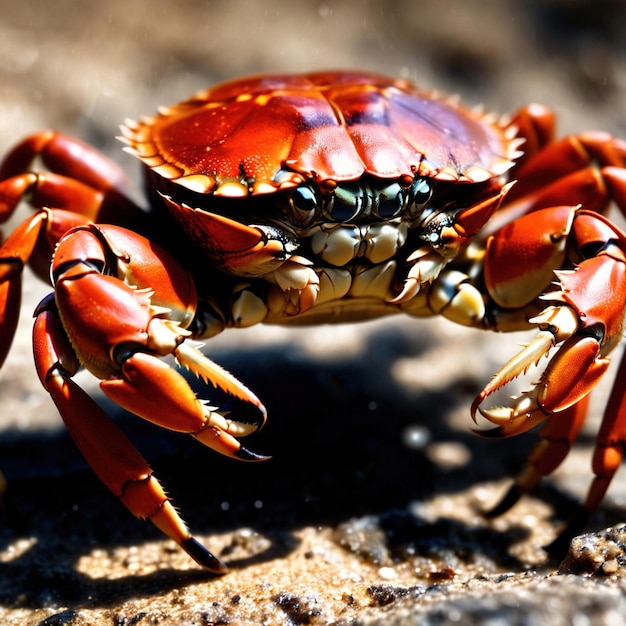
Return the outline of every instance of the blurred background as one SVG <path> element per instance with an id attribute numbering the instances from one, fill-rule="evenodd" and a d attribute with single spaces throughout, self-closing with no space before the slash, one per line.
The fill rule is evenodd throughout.
<path id="1" fill-rule="evenodd" d="M 81 2 L 58 0 L 43 5 L 32 0 L 18 3 L 3 1 L 0 31 L 0 85 L 1 89 L 0 144 L 4 149 L 23 132 L 51 125 L 107 146 L 120 120 L 152 111 L 157 104 L 176 101 L 211 83 L 251 73 L 268 72 L 297 72 L 323 68 L 364 68 L 412 80 L 422 85 L 462 94 L 465 99 L 505 111 L 533 99 L 556 106 L 566 129 L 574 123 L 623 130 L 624 49 L 625 5 L 619 0 L 532 0 L 522 3 L 511 0 L 463 0 L 362 1 L 357 4 L 343 0 L 287 2 L 283 0 L 245 1 L 175 0 Z"/>
<path id="2" fill-rule="evenodd" d="M 465 102 L 503 113 L 535 100 L 555 108 L 562 133 L 600 128 L 626 138 L 626 4 L 621 0 L 326 0 L 228 0 L 103 0 L 96 2 L 76 0 L 0 0 L 0 154 L 29 132 L 54 127 L 94 145 L 120 162 L 139 185 L 139 167 L 114 138 L 123 119 L 153 113 L 158 105 L 172 103 L 217 82 L 249 74 L 337 68 L 368 69 L 413 81 L 422 87 L 460 94 Z M 186 480 L 177 460 L 184 453 L 192 468 L 216 468 L 231 475 L 234 485 L 218 486 L 209 504 L 199 505 L 193 494 L 199 475 L 182 498 L 191 519 L 207 533 L 217 524 L 227 529 L 238 513 L 258 524 L 254 503 L 274 499 L 282 505 L 277 514 L 263 518 L 298 525 L 320 522 L 329 511 L 335 525 L 345 516 L 381 510 L 442 487 L 450 490 L 511 473 L 521 464 L 530 442 L 485 443 L 468 434 L 470 399 L 516 347 L 513 338 L 486 336 L 437 321 L 394 320 L 375 324 L 288 332 L 273 328 L 227 333 L 210 342 L 211 356 L 234 371 L 265 400 L 270 412 L 269 433 L 254 446 L 285 460 L 274 468 L 248 474 L 152 429 L 140 432 L 142 450 L 151 461 L 161 461 L 178 494 Z M 62 431 L 56 411 L 39 386 L 32 363 L 30 337 L 32 309 L 48 289 L 30 278 L 25 285 L 23 318 L 13 351 L 0 376 L 0 465 L 23 493 L 46 491 L 50 484 L 29 482 L 57 477 L 53 492 L 76 485 L 75 471 L 87 481 L 84 497 L 92 497 L 93 480 Z M 416 462 L 414 449 L 406 461 L 395 453 L 406 439 L 450 443 L 446 476 L 430 477 L 437 464 L 433 454 Z M 588 458 L 562 477 L 575 494 L 583 490 L 589 476 Z M 290 508 L 288 493 L 307 480 L 305 504 Z M 99 518 L 92 527 L 97 543 L 113 541 Z M 69 502 L 47 502 L 61 521 Z M 332 494 L 339 475 L 346 482 L 348 494 Z M 21 505 L 36 517 L 38 504 L 24 496 Z M 413 484 L 418 469 L 428 476 L 427 485 Z M 328 465 L 326 478 L 312 479 Z M 44 535 L 50 542 L 60 529 Z M 70 523 L 82 527 L 79 514 Z M 94 504 L 106 512 L 110 503 Z"/>

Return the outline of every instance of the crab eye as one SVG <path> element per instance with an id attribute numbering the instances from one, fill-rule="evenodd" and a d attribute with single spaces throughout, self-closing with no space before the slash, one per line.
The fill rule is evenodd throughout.
<path id="1" fill-rule="evenodd" d="M 291 225 L 298 228 L 307 228 L 312 224 L 318 209 L 318 199 L 315 189 L 309 185 L 303 184 L 294 189 L 289 197 L 290 215 L 288 220 Z"/>
<path id="2" fill-rule="evenodd" d="M 313 189 L 307 185 L 301 185 L 295 189 L 291 196 L 291 205 L 299 212 L 307 214 L 317 209 L 317 198 Z"/>
<path id="3" fill-rule="evenodd" d="M 410 189 L 410 205 L 408 211 L 408 220 L 414 220 L 419 218 L 424 210 L 428 206 L 433 194 L 433 189 L 427 180 L 423 178 L 416 178 L 413 182 Z"/>
<path id="4" fill-rule="evenodd" d="M 414 204 L 421 206 L 423 206 L 428 203 L 432 195 L 432 189 L 427 180 L 422 178 L 418 178 L 412 183 L 411 190 L 413 197 Z"/>
<path id="5" fill-rule="evenodd" d="M 358 192 L 358 186 L 348 185 L 337 186 L 329 201 L 326 211 L 329 216 L 334 222 L 345 223 L 355 218 L 361 212 L 362 206 L 362 202 Z"/>
<path id="6" fill-rule="evenodd" d="M 380 191 L 377 200 L 376 213 L 378 217 L 385 219 L 389 219 L 401 214 L 406 207 L 408 199 L 408 193 L 397 183 L 393 183 Z"/>

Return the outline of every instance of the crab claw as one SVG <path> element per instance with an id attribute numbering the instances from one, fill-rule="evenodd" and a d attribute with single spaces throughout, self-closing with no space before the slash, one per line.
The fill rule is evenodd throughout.
<path id="1" fill-rule="evenodd" d="M 187 343 L 191 332 L 184 327 L 195 311 L 195 291 L 187 273 L 168 255 L 134 234 L 119 228 L 88 226 L 70 232 L 57 246 L 52 273 L 56 279 L 55 302 L 79 360 L 95 375 L 102 379 L 101 388 L 116 403 L 139 416 L 170 430 L 189 433 L 222 454 L 245 460 L 261 460 L 265 457 L 253 453 L 242 447 L 235 437 L 249 434 L 262 426 L 266 418 L 266 411 L 259 399 L 233 376 Z M 242 421 L 229 420 L 197 398 L 184 377 L 160 358 L 171 354 L 192 373 L 232 396 L 256 408 L 253 418 Z M 103 272 L 107 261 L 124 279 Z M 155 288 L 145 287 L 146 278 L 151 278 Z M 125 250 L 124 256 L 117 250 Z"/>
<path id="2" fill-rule="evenodd" d="M 189 433 L 204 444 L 222 454 L 239 460 L 252 461 L 265 461 L 268 457 L 251 452 L 242 446 L 234 436 L 243 436 L 255 431 L 263 425 L 266 415 L 265 409 L 256 396 L 227 372 L 190 347 L 183 344 L 174 352 L 179 361 L 201 377 L 242 400 L 249 402 L 259 409 L 262 419 L 252 423 L 229 420 L 198 399 L 182 376 L 159 358 L 149 354 L 137 352 L 127 358 L 121 368 L 121 375 L 101 382 L 101 388 L 110 399 L 137 415 L 168 429 Z"/>
<path id="3" fill-rule="evenodd" d="M 510 436 L 525 432 L 551 415 L 567 409 L 585 397 L 597 383 L 608 367 L 609 360 L 606 356 L 620 340 L 623 323 L 623 301 L 621 295 L 626 273 L 625 256 L 618 245 L 604 246 L 597 256 L 583 260 L 574 270 L 559 270 L 555 272 L 562 289 L 540 297 L 556 303 L 528 321 L 538 325 L 540 331 L 536 338 L 500 369 L 472 404 L 472 416 L 479 412 L 499 428 L 490 436 Z M 553 347 L 562 343 L 533 389 L 512 400 L 509 407 L 479 408 L 486 398 L 526 371 Z M 584 243 L 590 240 L 589 232 L 594 233 L 592 227 L 604 228 L 605 224 L 596 215 L 591 220 L 586 212 L 581 212 L 581 219 L 574 224 L 577 237 Z M 621 235 L 616 231 L 612 231 L 616 239 Z"/>
<path id="4" fill-rule="evenodd" d="M 481 408 L 481 404 L 491 395 L 519 376 L 527 371 L 529 367 L 538 362 L 554 346 L 555 340 L 554 335 L 548 331 L 542 331 L 521 351 L 507 362 L 493 377 L 476 398 L 471 407 L 472 419 L 477 422 L 476 416 L 477 412 L 498 427 L 491 430 L 474 430 L 482 436 L 493 438 L 505 437 L 520 434 L 531 429 L 548 416 L 541 412 L 536 395 L 537 387 L 517 398 L 512 398 L 514 405 L 493 407 L 488 409 Z"/>
<path id="5" fill-rule="evenodd" d="M 556 412 L 562 411 L 574 405 L 587 395 L 607 369 L 610 360 L 601 356 L 601 343 L 595 337 L 576 333 L 579 320 L 571 307 L 561 306 L 548 308 L 530 322 L 538 323 L 542 329 L 534 339 L 498 371 L 477 397 L 472 405 L 471 414 L 475 422 L 477 412 L 498 427 L 487 431 L 477 430 L 479 434 L 489 437 L 508 437 L 527 432 Z M 521 374 L 525 373 L 531 365 L 537 364 L 541 357 L 548 354 L 551 348 L 562 340 L 562 344 L 533 388 L 512 399 L 510 405 L 502 407 L 481 408 L 481 404 L 491 395 Z"/>
<path id="6" fill-rule="evenodd" d="M 551 415 L 570 407 L 586 397 L 608 368 L 610 359 L 599 357 L 600 345 L 596 338 L 574 336 L 563 344 L 551 361 L 539 380 L 532 389 L 513 399 L 509 406 L 482 409 L 478 406 L 489 394 L 483 390 L 472 405 L 472 415 L 475 419 L 476 411 L 491 422 L 498 425 L 496 431 L 487 431 L 487 437 L 508 437 L 526 432 L 545 420 Z"/>
<path id="7" fill-rule="evenodd" d="M 502 186 L 497 192 L 476 204 L 466 208 L 458 212 L 455 217 L 453 228 L 457 236 L 463 238 L 470 238 L 476 235 L 485 225 L 499 207 L 505 197 L 515 183 L 511 181 Z"/>
<path id="8" fill-rule="evenodd" d="M 261 276 L 279 267 L 297 248 L 297 244 L 283 231 L 276 227 L 265 225 L 248 225 L 215 213 L 178 203 L 168 196 L 162 196 L 169 210 L 187 230 L 192 241 L 197 241 L 201 249 L 224 271 L 240 276 Z"/>

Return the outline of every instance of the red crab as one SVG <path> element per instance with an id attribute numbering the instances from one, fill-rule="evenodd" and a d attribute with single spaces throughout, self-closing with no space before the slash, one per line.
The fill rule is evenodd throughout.
<path id="1" fill-rule="evenodd" d="M 527 106 L 505 120 L 460 105 L 455 99 L 420 90 L 406 83 L 362 71 L 252 77 L 219 85 L 122 128 L 123 140 L 145 166 L 150 209 L 143 211 L 129 199 L 124 172 L 90 147 L 51 131 L 27 137 L 8 154 L 0 169 L 0 219 L 7 220 L 23 198 L 36 210 L 10 234 L 0 249 L 0 359 L 7 355 L 18 319 L 22 267 L 27 263 L 55 289 L 37 308 L 33 342 L 37 371 L 81 451 L 100 478 L 136 516 L 149 519 L 207 569 L 220 574 L 225 566 L 191 536 L 141 455 L 72 378 L 82 366 L 100 379 L 103 392 L 119 405 L 166 428 L 186 432 L 221 453 L 243 460 L 264 459 L 241 446 L 237 438 L 262 427 L 266 411 L 253 392 L 189 344 L 227 329 L 262 323 L 298 324 L 351 321 L 398 313 L 420 316 L 442 315 L 458 323 L 496 331 L 537 328 L 537 337 L 495 375 L 471 407 L 496 425 L 488 434 L 497 437 L 519 434 L 545 421 L 540 444 L 495 513 L 505 510 L 564 459 L 585 418 L 587 395 L 608 367 L 608 356 L 623 334 L 626 290 L 626 236 L 604 216 L 612 200 L 626 212 L 626 143 L 600 132 L 555 139 L 553 114 L 538 105 Z M 564 533 L 574 534 L 600 502 L 621 460 L 626 439 L 625 364 L 622 360 L 598 436 L 589 496 Z M 182 376 L 160 358 L 169 354 L 200 377 L 257 408 L 253 417 L 227 416 L 196 397 Z M 483 401 L 553 349 L 541 379 L 528 391 L 501 408 L 483 408 Z M 37 156 L 47 171 L 30 169 Z"/>

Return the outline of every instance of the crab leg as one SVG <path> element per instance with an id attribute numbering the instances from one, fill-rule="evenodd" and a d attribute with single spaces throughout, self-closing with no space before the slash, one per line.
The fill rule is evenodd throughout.
<path id="1" fill-rule="evenodd" d="M 612 199 L 626 215 L 626 142 L 603 132 L 590 132 L 566 137 L 555 141 L 555 117 L 553 112 L 539 104 L 532 104 L 519 110 L 511 121 L 511 126 L 519 130 L 519 136 L 524 138 L 523 149 L 524 153 L 510 172 L 510 179 L 516 181 L 503 206 L 483 232 L 493 232 L 503 224 L 538 210 L 554 206 L 564 205 L 575 206 L 580 204 L 586 209 L 605 214 Z"/>
<path id="2" fill-rule="evenodd" d="M 626 359 L 623 355 L 616 376 L 616 383 L 611 392 L 603 417 L 600 429 L 596 438 L 596 442 L 592 465 L 594 477 L 589 489 L 584 503 L 577 508 L 558 537 L 545 548 L 549 553 L 558 554 L 563 554 L 567 547 L 569 539 L 582 531 L 591 513 L 597 509 L 605 495 L 614 475 L 620 466 L 626 446 L 626 398 L 620 383 L 626 376 Z"/>
<path id="3" fill-rule="evenodd" d="M 485 275 L 492 295 L 502 306 L 520 306 L 538 296 L 551 304 L 529 321 L 540 327 L 537 336 L 497 372 L 472 404 L 472 416 L 479 412 L 497 426 L 492 431 L 475 431 L 489 437 L 505 437 L 522 433 L 547 420 L 540 433 L 542 439 L 529 459 L 528 464 L 502 499 L 486 516 L 492 517 L 506 511 L 543 476 L 548 475 L 562 462 L 583 425 L 587 410 L 589 393 L 608 368 L 608 355 L 621 338 L 625 322 L 624 295 L 626 288 L 626 236 L 602 215 L 586 210 L 558 207 L 527 216 L 496 233 L 489 243 L 486 255 Z M 621 382 L 626 374 L 626 362 L 622 361 L 597 440 L 593 464 L 595 476 L 584 506 L 577 511 L 559 537 L 546 549 L 561 552 L 569 538 L 582 529 L 589 513 L 597 508 L 621 460 L 626 441 L 626 403 Z M 511 252 L 504 242 L 512 235 L 515 231 L 517 244 L 532 252 L 541 263 L 529 263 L 536 273 L 533 284 L 547 284 L 544 272 L 563 265 L 569 255 L 596 254 L 578 261 L 573 270 L 555 270 L 559 289 L 540 295 L 528 290 L 521 293 L 513 271 L 506 270 Z M 538 383 L 503 407 L 481 408 L 485 400 L 557 347 Z M 536 240 L 531 227 L 536 218 L 543 218 L 543 241 Z M 546 228 L 545 216 L 553 220 L 552 227 Z M 489 271 L 497 268 L 497 279 Z"/>
<path id="4" fill-rule="evenodd" d="M 180 205 L 168 196 L 163 196 L 164 201 L 169 210 L 175 216 L 180 214 L 181 224 L 190 223 L 189 212 L 194 212 L 193 231 L 189 233 L 193 240 L 201 232 L 206 253 L 219 260 L 219 265 L 226 271 L 245 276 L 252 276 L 266 273 L 276 268 L 296 249 L 297 245 L 280 230 L 269 226 L 250 226 L 224 216 L 201 209 L 194 209 L 186 205 Z"/>
<path id="5" fill-rule="evenodd" d="M 102 190 L 116 189 L 120 194 L 126 193 L 129 185 L 126 175 L 119 166 L 89 146 L 77 140 L 53 131 L 41 131 L 26 138 L 14 147 L 5 157 L 0 167 L 0 181 L 27 171 L 35 158 L 39 157 L 50 170 L 79 181 L 92 188 Z"/>
<path id="6" fill-rule="evenodd" d="M 625 236 L 613 227 L 613 241 L 604 237 L 609 243 L 596 255 L 579 263 L 575 271 L 556 271 L 561 287 L 560 291 L 546 295 L 544 299 L 556 302 L 530 321 L 539 325 L 540 332 L 536 338 L 498 372 L 476 399 L 472 407 L 473 416 L 485 399 L 524 371 L 557 343 L 563 343 L 532 390 L 523 394 L 508 407 L 480 410 L 481 414 L 501 427 L 503 435 L 519 434 L 555 412 L 562 411 L 582 399 L 596 384 L 608 367 L 608 359 L 605 355 L 612 350 L 621 337 L 624 320 L 623 293 L 626 288 L 626 275 Z M 580 211 L 581 222 L 573 229 L 591 239 L 594 226 L 602 233 L 608 222 L 601 215 Z"/>
<path id="7" fill-rule="evenodd" d="M 89 221 L 108 222 L 129 226 L 141 219 L 142 211 L 129 198 L 129 183 L 123 170 L 112 161 L 87 145 L 53 131 L 43 131 L 27 138 L 12 149 L 0 165 L 0 222 L 4 222 L 11 216 L 22 199 L 27 198 L 32 207 L 41 208 L 61 209 L 77 214 L 67 223 L 68 216 L 49 223 L 46 232 L 49 241 L 55 242 L 72 226 Z M 50 171 L 33 173 L 28 171 L 35 158 L 40 158 Z"/>
<path id="8" fill-rule="evenodd" d="M 488 518 L 494 518 L 508 511 L 524 494 L 528 493 L 535 487 L 542 477 L 549 475 L 558 467 L 567 456 L 585 421 L 589 400 L 588 395 L 579 402 L 561 412 L 556 419 L 546 421 L 539 433 L 541 439 L 529 457 L 526 466 L 516 478 L 502 499 L 490 510 L 483 514 Z M 502 429 L 496 428 L 488 431 L 474 430 L 476 434 L 486 437 L 502 437 Z"/>
<path id="9" fill-rule="evenodd" d="M 55 296 L 60 315 L 79 359 L 93 374 L 100 378 L 103 391 L 117 403 L 140 416 L 169 429 L 190 433 L 221 452 L 247 460 L 263 459 L 242 448 L 232 434 L 245 435 L 262 426 L 265 420 L 265 409 L 257 397 L 234 377 L 184 342 L 192 333 L 184 328 L 194 319 L 196 298 L 195 289 L 189 274 L 166 252 L 138 235 L 117 227 L 92 225 L 72 230 L 60 242 L 53 261 L 52 274 L 55 278 Z M 250 424 L 226 419 L 201 403 L 195 396 L 182 376 L 159 359 L 171 353 L 193 372 L 233 396 L 256 407 L 261 417 Z"/>
<path id="10" fill-rule="evenodd" d="M 75 356 L 56 313 L 50 310 L 41 310 L 38 315 L 35 323 L 33 336 L 35 359 L 40 380 L 52 397 L 71 435 L 84 457 L 101 480 L 133 514 L 142 519 L 148 519 L 163 532 L 181 546 L 194 560 L 207 569 L 219 575 L 226 571 L 224 564 L 193 537 L 165 494 L 159 482 L 152 474 L 151 468 L 127 438 L 89 396 L 71 380 L 80 365 Z"/>
<path id="11" fill-rule="evenodd" d="M 608 178 L 623 182 L 625 177 L 624 166 L 626 159 L 626 142 L 607 133 L 597 131 L 571 135 L 555 141 L 556 122 L 554 112 L 538 103 L 521 108 L 513 117 L 510 124 L 518 129 L 520 137 L 524 138 L 523 155 L 512 169 L 511 179 L 518 180 L 509 200 L 514 201 L 524 196 L 542 193 L 543 189 L 577 171 L 597 171 L 602 177 L 608 173 Z M 582 200 L 581 193 L 593 200 L 595 191 L 605 192 L 602 182 L 596 189 L 562 184 L 560 189 L 569 196 L 560 200 L 557 204 L 576 204 L 580 202 L 587 208 L 593 208 Z M 613 182 L 605 180 L 613 198 L 619 206 L 626 207 L 624 186 L 617 188 Z"/>
<path id="12" fill-rule="evenodd" d="M 171 430 L 188 433 L 216 451 L 240 460 L 259 461 L 268 458 L 243 448 L 236 437 L 249 434 L 263 425 L 266 413 L 258 398 L 234 377 L 184 342 L 192 333 L 184 328 L 194 319 L 196 298 L 195 288 L 188 273 L 163 250 L 134 233 L 118 227 L 89 225 L 73 229 L 62 238 L 55 252 L 51 272 L 55 282 L 55 295 L 45 299 L 38 308 L 34 334 L 35 358 L 39 376 L 55 402 L 70 432 L 87 460 L 103 481 L 136 516 L 150 520 L 178 543 L 199 563 L 213 572 L 222 573 L 224 566 L 193 538 L 168 501 L 146 462 L 108 417 L 71 379 L 82 364 L 102 381 L 101 389 L 117 404 L 141 417 Z M 247 422 L 227 418 L 198 399 L 180 373 L 160 359 L 170 353 L 192 372 L 256 408 L 261 417 Z"/>
<path id="13" fill-rule="evenodd" d="M 32 258 L 36 263 L 35 272 L 39 268 L 39 274 L 44 272 L 54 246 L 47 238 L 48 225 L 51 221 L 51 211 L 43 210 L 38 212 L 18 226 L 0 248 L 0 366 L 4 363 L 16 331 L 21 303 L 22 281 L 22 271 L 27 262 Z M 61 210 L 55 217 L 57 225 L 63 224 L 69 227 L 73 225 L 72 220 L 65 219 L 70 214 Z"/>
<path id="14" fill-rule="evenodd" d="M 24 266 L 29 263 L 37 275 L 44 280 L 49 281 L 49 263 L 57 242 L 71 228 L 89 221 L 114 221 L 119 224 L 130 224 L 140 219 L 141 211 L 126 195 L 127 185 L 125 174 L 117 165 L 86 145 L 52 131 L 45 131 L 26 138 L 9 153 L 0 166 L 0 222 L 4 222 L 11 217 L 22 200 L 27 198 L 31 206 L 40 209 L 14 230 L 0 248 L 0 365 L 4 362 L 16 330 L 21 298 L 21 274 Z M 45 173 L 32 173 L 26 171 L 38 156 L 52 171 Z"/>
<path id="15" fill-rule="evenodd" d="M 623 354 L 616 376 L 617 383 L 613 388 L 608 401 L 597 438 L 593 462 L 593 469 L 595 478 L 589 490 L 585 503 L 585 510 L 590 511 L 595 510 L 602 500 L 611 481 L 621 462 L 626 446 L 626 398 L 624 394 L 622 385 L 626 377 L 626 358 Z"/>

